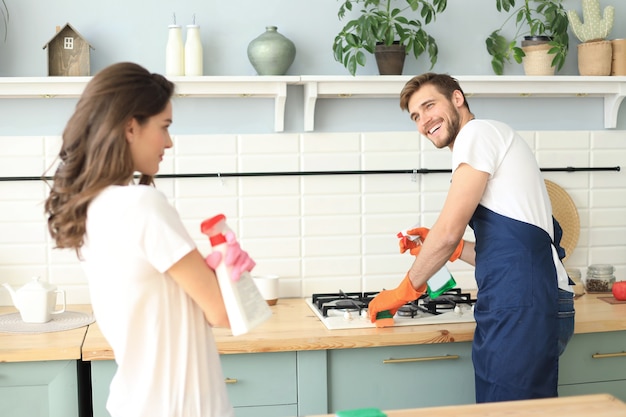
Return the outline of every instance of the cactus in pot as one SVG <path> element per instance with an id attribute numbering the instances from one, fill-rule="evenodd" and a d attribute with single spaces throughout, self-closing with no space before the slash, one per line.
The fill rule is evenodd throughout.
<path id="1" fill-rule="evenodd" d="M 568 20 L 573 33 L 581 42 L 578 46 L 578 66 L 580 75 L 611 75 L 612 53 L 612 45 L 610 41 L 606 40 L 613 26 L 615 12 L 613 6 L 606 6 L 601 14 L 600 0 L 582 0 L 582 12 L 583 20 L 581 20 L 576 10 L 568 10 L 567 13 Z"/>
<path id="2" fill-rule="evenodd" d="M 606 6 L 601 16 L 600 9 L 600 0 L 582 0 L 582 12 L 584 23 L 580 18 L 576 10 L 568 10 L 567 14 L 570 25 L 575 36 L 582 42 L 590 42 L 594 41 L 605 40 L 613 27 L 615 10 L 613 6 Z"/>

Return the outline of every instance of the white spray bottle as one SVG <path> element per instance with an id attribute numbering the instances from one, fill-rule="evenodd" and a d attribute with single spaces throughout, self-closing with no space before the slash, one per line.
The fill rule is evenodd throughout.
<path id="1" fill-rule="evenodd" d="M 222 260 L 215 270 L 218 281 L 227 312 L 233 336 L 246 333 L 266 320 L 273 314 L 265 299 L 261 295 L 249 272 L 244 271 L 237 281 L 232 281 L 229 269 L 224 261 L 227 247 L 227 243 L 225 234 L 232 231 L 227 225 L 225 215 L 219 214 L 202 222 L 201 227 L 202 233 L 208 236 L 213 250 L 222 252 Z"/>

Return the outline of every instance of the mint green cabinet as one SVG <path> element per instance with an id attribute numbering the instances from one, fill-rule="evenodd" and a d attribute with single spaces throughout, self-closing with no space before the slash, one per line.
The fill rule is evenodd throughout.
<path id="1" fill-rule="evenodd" d="M 475 399 L 473 366 L 471 359 L 471 343 L 444 343 L 440 344 L 332 350 L 328 352 L 328 376 L 329 412 L 347 409 L 370 407 L 385 409 L 396 409 L 474 403 Z"/>
<path id="2" fill-rule="evenodd" d="M 221 355 L 221 360 L 230 400 L 234 404 L 236 417 L 290 417 L 332 413 L 340 410 L 369 407 L 384 409 L 397 409 L 475 403 L 474 375 L 471 354 L 471 342 L 461 342 L 366 348 L 238 354 Z M 559 392 L 560 396 L 599 393 L 610 393 L 626 402 L 626 332 L 575 334 L 560 361 Z M 114 361 L 92 361 L 93 417 L 109 417 L 105 409 L 108 386 L 115 370 Z M 0 404 L 0 417 L 4 414 Z"/>
<path id="3" fill-rule="evenodd" d="M 251 416 L 262 417 L 267 416 L 284 417 L 297 415 L 297 377 L 296 368 L 297 352 L 278 352 L 274 353 L 240 354 L 222 355 L 221 360 L 229 397 L 234 407 L 237 417 L 244 417 Z"/>
<path id="4" fill-rule="evenodd" d="M 109 386 L 117 367 L 113 360 L 102 361 L 91 361 L 91 377 L 92 399 L 92 403 L 93 417 L 110 417 L 110 415 L 106 409 L 106 403 L 109 392 Z"/>
<path id="5" fill-rule="evenodd" d="M 0 416 L 7 417 L 78 417 L 79 413 L 77 370 L 76 360 L 60 360 L 58 361 L 19 362 L 0 363 Z"/>
<path id="6" fill-rule="evenodd" d="M 559 369 L 559 395 L 563 396 L 602 393 L 609 393 L 626 402 L 626 332 L 610 332 L 575 334 L 561 357 Z"/>
<path id="7" fill-rule="evenodd" d="M 235 409 L 236 417 L 291 417 L 299 415 L 325 414 L 327 409 L 326 394 L 326 351 L 307 351 L 301 352 L 282 352 L 241 354 L 222 355 L 221 360 L 229 397 Z M 116 369 L 115 361 L 91 361 L 93 417 L 110 417 L 105 407 L 108 394 L 108 388 Z"/>

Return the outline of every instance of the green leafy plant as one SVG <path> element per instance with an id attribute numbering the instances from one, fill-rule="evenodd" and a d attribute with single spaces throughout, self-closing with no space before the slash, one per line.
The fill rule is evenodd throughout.
<path id="1" fill-rule="evenodd" d="M 357 18 L 348 21 L 339 33 L 334 39 L 333 48 L 335 60 L 342 63 L 353 76 L 356 72 L 357 65 L 364 66 L 366 62 L 366 52 L 373 54 L 377 43 L 388 45 L 398 42 L 405 47 L 406 53 L 418 58 L 422 53 L 427 52 L 430 58 L 431 69 L 437 61 L 438 47 L 435 39 L 426 32 L 423 27 L 436 19 L 436 15 L 443 12 L 447 6 L 447 0 L 343 0 L 338 12 L 338 19 L 343 21 L 347 12 L 352 11 L 353 7 L 360 4 L 361 8 Z"/>
<path id="2" fill-rule="evenodd" d="M 0 9 L 0 14 L 2 18 L 3 27 L 4 35 L 4 40 L 6 41 L 8 31 L 9 13 L 8 9 L 6 5 L 5 0 L 1 0 Z"/>
<path id="3" fill-rule="evenodd" d="M 512 57 L 517 63 L 521 63 L 525 54 L 521 47 L 517 46 L 519 40 L 526 36 L 546 36 L 551 39 L 549 43 L 551 47 L 548 51 L 549 54 L 555 54 L 551 64 L 559 71 L 565 62 L 569 48 L 568 21 L 567 13 L 562 4 L 562 0 L 524 0 L 519 8 L 515 8 L 516 0 L 496 0 L 496 7 L 499 12 L 510 13 L 499 29 L 492 32 L 486 40 L 487 51 L 492 57 L 491 65 L 495 74 L 502 75 L 505 61 L 510 63 Z M 502 29 L 515 17 L 516 32 L 512 38 L 508 39 L 501 34 Z"/>

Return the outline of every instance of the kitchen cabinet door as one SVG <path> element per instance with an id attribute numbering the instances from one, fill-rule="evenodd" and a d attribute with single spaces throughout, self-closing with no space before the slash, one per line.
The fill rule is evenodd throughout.
<path id="1" fill-rule="evenodd" d="M 60 361 L 14 362 L 0 363 L 0 416 L 7 417 L 78 417 L 78 389 L 76 361 L 66 360 Z"/>
<path id="2" fill-rule="evenodd" d="M 297 399 L 295 393 L 296 386 L 295 379 L 295 352 L 286 354 L 294 359 L 272 353 L 262 354 L 242 354 L 222 356 L 222 364 L 226 380 L 229 397 L 235 409 L 236 417 L 270 417 L 293 416 L 297 415 Z M 109 386 L 115 372 L 116 366 L 114 361 L 93 361 L 91 364 L 93 417 L 111 417 L 106 409 L 106 401 L 108 396 Z"/>
<path id="3" fill-rule="evenodd" d="M 575 334 L 568 345 L 560 360 L 559 373 L 559 395 L 577 395 L 599 393 L 609 393 L 626 402 L 626 332 L 625 331 L 610 332 Z"/>
<path id="4" fill-rule="evenodd" d="M 259 417 L 263 415 L 278 417 L 297 415 L 297 385 L 296 364 L 297 356 L 296 352 L 273 352 L 271 353 L 260 353 L 225 355 L 221 356 L 222 366 L 227 386 L 229 398 L 234 407 L 237 417 L 246 417 L 255 409 Z"/>
<path id="5" fill-rule="evenodd" d="M 475 399 L 473 366 L 471 359 L 471 343 L 443 343 L 439 344 L 333 350 L 328 352 L 328 374 L 329 412 L 347 409 L 370 407 L 385 409 L 396 409 L 474 403 Z"/>
<path id="6" fill-rule="evenodd" d="M 110 417 L 110 415 L 106 409 L 106 403 L 109 392 L 109 386 L 117 368 L 115 361 L 111 360 L 90 361 L 91 367 L 92 409 L 93 417 Z"/>
<path id="7" fill-rule="evenodd" d="M 223 355 L 221 357 L 223 371 L 226 381 L 229 398 L 235 409 L 236 417 L 281 417 L 294 416 L 298 414 L 297 401 L 296 352 L 280 352 L 278 353 L 262 353 Z M 93 417 L 110 417 L 105 407 L 110 383 L 117 367 L 114 361 L 91 361 L 92 387 Z"/>
<path id="8" fill-rule="evenodd" d="M 299 351 L 222 355 L 221 360 L 230 400 L 235 408 L 236 417 L 291 417 L 327 413 L 327 353 L 323 350 L 317 351 Z"/>

